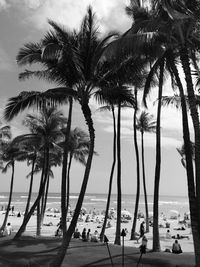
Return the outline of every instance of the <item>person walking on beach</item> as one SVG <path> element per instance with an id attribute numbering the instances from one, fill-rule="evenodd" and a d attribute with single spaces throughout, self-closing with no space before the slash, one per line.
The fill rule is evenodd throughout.
<path id="1" fill-rule="evenodd" d="M 7 223 L 6 230 L 7 235 L 10 236 L 12 232 L 12 227 L 10 223 Z"/>
<path id="2" fill-rule="evenodd" d="M 145 222 L 143 221 L 140 225 L 140 235 L 138 239 L 137 240 L 138 243 L 139 239 L 143 237 L 144 235 L 145 230 L 144 225 Z"/>
<path id="3" fill-rule="evenodd" d="M 87 241 L 86 230 L 86 228 L 84 228 L 82 232 L 81 238 L 82 236 L 82 241 Z"/>
<path id="4" fill-rule="evenodd" d="M 147 243 L 148 241 L 145 235 L 143 235 L 142 239 L 142 243 L 140 247 L 140 250 L 141 254 L 145 254 L 146 253 Z"/>
<path id="5" fill-rule="evenodd" d="M 88 242 L 89 241 L 91 240 L 91 229 L 88 229 L 86 237 Z"/>

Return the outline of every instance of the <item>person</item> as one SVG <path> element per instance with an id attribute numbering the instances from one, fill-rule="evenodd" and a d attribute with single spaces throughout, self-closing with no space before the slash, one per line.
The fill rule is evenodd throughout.
<path id="1" fill-rule="evenodd" d="M 145 224 L 144 220 L 140 225 L 140 235 L 138 239 L 137 240 L 138 243 L 139 239 L 143 237 L 144 235 L 145 230 L 144 227 L 144 222 Z"/>
<path id="2" fill-rule="evenodd" d="M 11 209 L 12 213 L 14 213 L 14 206 L 12 206 Z"/>
<path id="3" fill-rule="evenodd" d="M 56 231 L 55 236 L 59 236 L 59 238 L 62 234 L 62 218 L 60 218 L 60 220 L 58 224 L 57 225 L 58 227 Z"/>
<path id="4" fill-rule="evenodd" d="M 142 243 L 140 247 L 140 250 L 141 254 L 145 254 L 146 253 L 147 243 L 148 241 L 145 235 L 143 235 L 142 239 Z"/>
<path id="5" fill-rule="evenodd" d="M 86 228 L 83 228 L 82 235 L 81 233 L 82 241 L 87 241 L 86 232 Z"/>
<path id="6" fill-rule="evenodd" d="M 12 227 L 10 223 L 7 223 L 6 231 L 7 235 L 11 235 L 12 231 Z"/>
<path id="7" fill-rule="evenodd" d="M 185 235 L 184 236 L 182 235 L 176 234 L 178 235 L 173 235 L 172 238 L 175 239 L 181 239 L 185 238 L 189 239 L 189 236 Z"/>
<path id="8" fill-rule="evenodd" d="M 178 254 L 182 253 L 181 245 L 179 244 L 177 239 L 176 239 L 172 246 L 172 253 Z"/>
<path id="9" fill-rule="evenodd" d="M 171 234 L 169 228 L 166 233 L 166 239 L 171 239 Z"/>
<path id="10" fill-rule="evenodd" d="M 95 230 L 93 235 L 91 237 L 91 242 L 98 242 L 99 235 L 97 230 Z"/>
<path id="11" fill-rule="evenodd" d="M 80 237 L 80 233 L 77 227 L 76 229 L 73 236 L 74 238 L 79 239 Z"/>
<path id="12" fill-rule="evenodd" d="M 89 241 L 91 240 L 91 232 L 90 234 L 91 230 L 89 229 L 88 229 L 86 237 L 88 242 Z"/>

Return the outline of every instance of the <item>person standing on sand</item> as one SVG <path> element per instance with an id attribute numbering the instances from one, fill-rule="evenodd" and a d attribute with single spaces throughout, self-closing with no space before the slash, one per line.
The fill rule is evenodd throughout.
<path id="1" fill-rule="evenodd" d="M 144 226 L 145 222 L 143 221 L 140 225 L 140 235 L 138 239 L 137 240 L 138 243 L 139 239 L 143 237 L 144 235 L 145 230 Z"/>
<path id="2" fill-rule="evenodd" d="M 6 227 L 6 232 L 8 236 L 10 236 L 12 232 L 12 227 L 10 223 L 8 223 Z"/>

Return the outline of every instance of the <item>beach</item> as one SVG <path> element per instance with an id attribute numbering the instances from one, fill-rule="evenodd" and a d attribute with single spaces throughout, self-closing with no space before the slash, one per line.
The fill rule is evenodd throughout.
<path id="1" fill-rule="evenodd" d="M 194 260 L 194 253 L 193 240 L 190 227 L 184 227 L 186 230 L 177 230 L 178 228 L 182 229 L 182 225 L 179 222 L 183 216 L 183 213 L 172 219 L 169 216 L 170 212 L 166 213 L 166 217 L 162 211 L 160 218 L 160 229 L 159 227 L 161 251 L 164 255 L 169 254 L 173 257 L 172 253 L 166 253 L 165 250 L 171 250 L 174 239 L 172 238 L 166 238 L 166 233 L 169 229 L 171 236 L 179 234 L 181 236 L 188 237 L 178 240 L 184 252 L 180 255 L 176 255 L 176 258 L 186 254 Z M 81 234 L 83 228 L 90 229 L 92 235 L 96 229 L 100 234 L 103 217 L 103 208 L 105 204 L 98 196 L 93 195 L 86 198 L 87 202 L 91 201 L 95 202 L 94 199 L 99 201 L 95 201 L 100 205 L 91 206 L 83 209 L 84 212 L 77 223 L 77 227 Z M 52 203 L 48 200 L 47 210 L 45 214 L 44 220 L 41 231 L 41 238 L 58 242 L 62 239 L 55 238 L 55 235 L 61 215 L 58 204 L 56 207 L 54 204 L 60 200 L 55 201 L 55 198 L 48 198 L 52 199 Z M 139 248 L 141 244 L 141 238 L 138 243 L 136 240 L 130 240 L 131 231 L 133 220 L 133 215 L 125 207 L 122 211 L 122 213 L 126 214 L 131 214 L 131 219 L 125 220 L 121 224 L 121 229 L 126 229 L 126 235 L 124 238 L 124 244 L 129 254 L 129 251 L 135 251 L 136 255 L 136 259 L 138 258 Z M 23 213 L 22 201 L 13 201 L 14 208 L 14 212 L 11 211 L 7 221 L 11 223 L 14 232 L 16 232 L 21 224 L 23 219 L 23 214 L 21 217 L 17 217 L 18 212 Z M 116 228 L 116 219 L 114 215 L 113 218 L 109 220 L 111 224 L 109 228 L 106 228 L 105 234 L 109 240 L 108 244 L 113 249 L 113 253 L 119 253 L 121 247 L 114 245 L 115 232 Z M 27 238 L 36 238 L 36 215 L 33 215 L 27 225 L 26 232 L 22 235 Z M 152 248 L 152 227 L 150 227 L 149 233 L 145 233 L 148 240 L 147 245 L 147 251 L 150 252 Z M 79 240 L 81 247 L 96 246 L 96 244 L 91 242 L 86 243 Z M 140 223 L 145 219 L 141 218 L 137 220 L 136 232 L 139 232 Z M 0 222 L 2 225 L 5 211 L 0 211 Z M 183 207 L 177 203 L 180 206 L 182 211 L 186 211 L 187 207 Z M 74 208 L 71 200 L 71 211 Z M 80 266 L 78 265 L 62 265 L 65 266 Z M 71 217 L 68 213 L 68 220 L 70 221 Z M 90 220 L 87 222 L 86 217 L 89 216 Z M 166 221 L 169 225 L 169 228 L 166 228 Z M 72 243 L 77 242 L 77 240 L 72 239 Z M 71 198 L 75 204 L 75 197 Z M 2 243 L 6 237 L 1 239 Z M 27 200 L 23 194 L 23 199 Z M 115 207 L 111 209 L 115 212 Z M 171 206 L 168 203 L 170 211 Z M 94 265 L 98 267 L 102 265 Z M 104 244 L 99 242 L 98 244 Z M 157 255 L 154 252 L 153 255 Z"/>

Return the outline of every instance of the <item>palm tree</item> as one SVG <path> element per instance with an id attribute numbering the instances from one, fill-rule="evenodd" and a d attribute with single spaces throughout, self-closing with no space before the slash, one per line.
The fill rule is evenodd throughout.
<path id="1" fill-rule="evenodd" d="M 89 147 L 90 143 L 88 134 L 84 132 L 84 131 L 77 127 L 75 129 L 70 132 L 69 143 L 68 147 L 69 149 L 69 158 L 67 176 L 67 188 L 66 207 L 68 213 L 70 190 L 70 174 L 71 166 L 73 158 L 85 166 L 86 164 L 86 158 L 88 155 Z M 62 147 L 65 145 L 63 142 L 58 145 Z"/>
<path id="2" fill-rule="evenodd" d="M 87 14 L 83 20 L 83 21 L 80 31 L 76 33 L 73 45 L 68 43 L 71 49 L 72 54 L 76 56 L 74 60 L 76 68 L 77 78 L 73 85 L 73 89 L 65 86 L 66 87 L 49 90 L 44 93 L 34 92 L 29 93 L 25 92 L 15 98 L 11 98 L 7 106 L 5 113 L 5 118 L 10 119 L 19 112 L 29 106 L 35 104 L 39 105 L 48 99 L 49 103 L 65 103 L 67 98 L 69 95 L 77 98 L 81 106 L 89 132 L 90 138 L 90 147 L 83 181 L 73 218 L 66 234 L 64 230 L 62 247 L 58 255 L 53 263 L 53 266 L 60 266 L 68 246 L 76 224 L 82 204 L 90 172 L 94 148 L 94 141 L 95 137 L 91 112 L 89 105 L 89 100 L 95 90 L 95 87 L 97 80 L 93 79 L 98 75 L 98 67 L 97 63 L 103 51 L 113 34 L 109 35 L 105 38 L 99 38 L 97 28 L 95 22 L 95 17 L 90 6 L 89 6 Z M 62 217 L 63 225 L 66 225 L 66 205 L 65 201 L 66 197 L 66 182 L 65 184 L 67 157 L 65 152 L 65 159 L 63 159 L 62 184 Z M 57 45 L 54 51 L 54 59 L 58 56 L 57 61 L 62 62 L 62 57 L 64 53 Z M 47 51 L 51 48 L 55 48 L 55 45 L 48 45 Z M 60 29 L 59 33 L 63 32 L 61 27 L 55 27 Z M 67 119 L 71 118 L 71 114 L 69 114 Z M 47 54 L 52 56 L 52 53 L 45 53 Z M 70 67 L 70 60 L 67 66 Z M 69 122 L 67 126 L 69 127 Z"/>
<path id="3" fill-rule="evenodd" d="M 146 219 L 146 232 L 149 232 L 149 222 L 148 205 L 146 188 L 145 166 L 144 151 L 144 132 L 155 132 L 156 127 L 156 123 L 153 119 L 153 115 L 151 115 L 145 111 L 142 111 L 138 118 L 137 119 L 137 130 L 139 130 L 141 134 L 141 145 L 142 163 L 143 181 L 144 195 L 145 201 Z"/>
<path id="4" fill-rule="evenodd" d="M 138 89 L 136 86 L 134 89 L 134 93 L 136 104 L 134 112 L 133 121 L 134 140 L 134 144 L 136 159 L 136 164 L 137 182 L 136 197 L 135 204 L 134 215 L 132 227 L 131 231 L 131 235 L 130 239 L 133 240 L 134 240 L 137 238 L 135 234 L 136 232 L 136 228 L 138 209 L 139 205 L 140 189 L 140 173 L 139 156 L 138 145 L 137 138 L 136 121 L 138 109 Z"/>
<path id="5" fill-rule="evenodd" d="M 50 156 L 51 151 L 54 147 L 59 148 L 57 144 L 63 138 L 63 134 L 61 130 L 66 123 L 66 118 L 64 118 L 62 112 L 57 111 L 55 107 L 47 108 L 43 107 L 43 109 L 39 112 L 41 112 L 40 116 L 28 114 L 25 121 L 25 125 L 29 127 L 31 134 L 27 135 L 27 137 L 33 138 L 33 137 L 37 139 L 39 144 L 40 149 L 44 159 L 43 162 L 42 173 L 39 192 L 37 197 L 34 203 L 26 217 L 25 217 L 23 222 L 15 237 L 15 238 L 19 238 L 24 230 L 30 218 L 36 207 L 37 206 L 39 210 L 39 203 L 41 198 L 44 193 L 45 187 L 49 176 Z M 40 227 L 38 227 L 38 234 L 40 234 Z M 41 220 L 39 220 L 39 224 L 41 224 Z"/>
<path id="6" fill-rule="evenodd" d="M 107 198 L 105 214 L 103 224 L 101 230 L 100 237 L 100 241 L 102 242 L 104 238 L 105 231 L 107 223 L 108 216 L 109 212 L 111 195 L 112 189 L 113 178 L 116 161 L 116 121 L 114 108 L 115 108 L 113 103 L 112 102 L 112 98 L 110 99 L 108 99 L 108 103 L 110 103 L 110 105 L 108 106 L 104 106 L 98 109 L 102 111 L 108 110 L 112 112 L 113 126 L 113 160 L 110 174 L 109 181 L 109 185 Z M 105 101 L 105 96 L 104 99 Z"/>
<path id="7" fill-rule="evenodd" d="M 12 169 L 10 187 L 9 196 L 7 208 L 2 226 L 1 225 L 0 231 L 1 233 L 4 232 L 6 225 L 8 217 L 12 199 L 13 187 L 14 180 L 15 166 L 15 162 L 16 160 L 20 161 L 24 161 L 25 160 L 25 156 L 23 150 L 21 150 L 19 146 L 18 148 L 15 144 L 15 139 L 12 140 L 14 141 L 11 141 L 8 143 L 4 145 L 3 154 L 1 159 L 6 163 L 5 167 L 2 168 L 2 172 L 5 173 L 7 172 L 8 168 L 12 167 L 10 168 Z"/>

